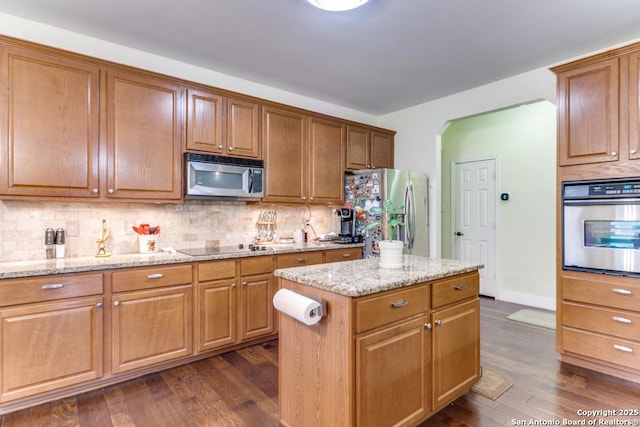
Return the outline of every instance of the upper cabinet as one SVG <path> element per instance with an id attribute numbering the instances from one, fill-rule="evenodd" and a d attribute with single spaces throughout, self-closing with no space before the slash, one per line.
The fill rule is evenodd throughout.
<path id="1" fill-rule="evenodd" d="M 394 147 L 394 134 L 391 132 L 384 132 L 370 129 L 365 127 L 353 126 L 347 126 L 346 159 L 346 169 L 351 170 L 379 168 L 394 168 L 394 162 L 393 155 Z"/>
<path id="2" fill-rule="evenodd" d="M 212 91 L 191 88 L 187 90 L 186 129 L 186 149 L 236 157 L 260 158 L 261 154 L 259 135 L 259 107 L 257 103 L 237 98 L 228 98 Z"/>
<path id="3" fill-rule="evenodd" d="M 558 117 L 558 164 L 561 168 L 563 179 L 578 179 L 637 175 L 637 166 L 633 160 L 640 157 L 640 120 L 639 109 L 640 95 L 638 82 L 640 77 L 640 44 L 635 44 L 552 68 L 557 77 Z M 604 162 L 616 162 L 615 167 L 602 168 Z"/>
<path id="4" fill-rule="evenodd" d="M 6 195 L 41 196 L 99 197 L 99 67 L 83 62 L 13 47 L 0 45 L 0 76 L 3 96 L 0 102 L 0 193 Z"/>
<path id="5" fill-rule="evenodd" d="M 266 106 L 263 111 L 263 140 L 265 151 L 265 161 L 266 177 L 264 201 L 273 202 L 321 204 L 341 204 L 343 200 L 343 188 L 345 132 L 346 126 L 340 121 L 311 116 L 298 111 Z"/>
<path id="6" fill-rule="evenodd" d="M 148 76 L 110 70 L 106 73 L 107 97 L 106 131 L 107 149 L 107 197 L 112 198 L 171 200 L 182 200 L 181 176 L 182 166 L 180 111 L 181 88 L 173 82 Z"/>

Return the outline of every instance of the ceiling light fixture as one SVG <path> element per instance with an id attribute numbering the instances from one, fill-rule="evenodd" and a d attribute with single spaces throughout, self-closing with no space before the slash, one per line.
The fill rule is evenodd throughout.
<path id="1" fill-rule="evenodd" d="M 365 4 L 369 0 L 308 0 L 312 5 L 321 9 L 329 11 L 344 11 L 353 9 L 361 6 Z"/>

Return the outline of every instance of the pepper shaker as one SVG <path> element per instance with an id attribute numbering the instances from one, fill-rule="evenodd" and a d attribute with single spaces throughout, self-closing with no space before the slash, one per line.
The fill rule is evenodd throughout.
<path id="1" fill-rule="evenodd" d="M 53 228 L 47 228 L 45 232 L 46 259 L 51 259 L 55 257 L 54 235 L 54 231 Z"/>

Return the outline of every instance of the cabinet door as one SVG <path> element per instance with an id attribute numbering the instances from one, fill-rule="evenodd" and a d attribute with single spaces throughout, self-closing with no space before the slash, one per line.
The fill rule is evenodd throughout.
<path id="1" fill-rule="evenodd" d="M 558 129 L 559 151 L 559 166 L 615 161 L 619 159 L 619 59 L 613 58 L 564 72 L 558 73 Z"/>
<path id="2" fill-rule="evenodd" d="M 197 347 L 195 351 L 200 352 L 217 348 L 232 344 L 236 342 L 236 323 L 237 318 L 236 301 L 236 282 L 233 278 L 229 280 L 215 281 L 199 285 L 199 294 L 198 298 L 199 304 L 197 313 L 198 319 L 198 337 L 196 343 Z"/>
<path id="3" fill-rule="evenodd" d="M 429 383 L 430 349 L 430 333 L 426 326 L 428 316 L 424 315 L 400 324 L 365 335 L 356 338 L 356 426 L 385 426 L 412 425 L 427 416 L 430 411 L 430 387 Z"/>
<path id="4" fill-rule="evenodd" d="M 241 282 L 240 297 L 240 339 L 243 340 L 254 338 L 269 334 L 274 332 L 274 309 L 272 304 L 273 294 L 273 278 L 272 274 L 243 277 Z"/>
<path id="5" fill-rule="evenodd" d="M 192 355 L 192 285 L 116 294 L 112 298 L 112 350 L 113 372 L 122 372 L 185 356 Z"/>
<path id="6" fill-rule="evenodd" d="M 292 111 L 277 109 L 270 107 L 263 107 L 262 131 L 265 154 L 265 191 L 264 202 L 271 202 L 306 203 L 307 194 L 303 188 L 304 184 L 305 156 L 307 151 L 306 136 L 306 117 L 302 114 Z"/>
<path id="7" fill-rule="evenodd" d="M 350 248 L 334 250 L 329 250 L 325 252 L 325 262 L 328 263 L 346 261 L 361 259 L 362 257 L 362 248 L 357 247 L 355 248 Z"/>
<path id="8" fill-rule="evenodd" d="M 107 115 L 106 119 L 107 139 L 107 192 L 109 198 L 125 198 L 167 200 L 180 200 L 182 196 L 181 179 L 182 162 L 181 157 L 180 101 L 181 89 L 175 83 L 151 77 L 109 70 L 107 74 Z"/>
<path id="9" fill-rule="evenodd" d="M 346 159 L 346 169 L 356 170 L 361 169 L 367 169 L 371 168 L 370 157 L 370 132 L 368 129 L 350 126 L 347 126 Z"/>
<path id="10" fill-rule="evenodd" d="M 188 89 L 186 93 L 187 103 L 187 110 L 186 149 L 191 150 L 203 151 L 211 153 L 222 154 L 224 150 L 222 135 L 223 135 L 223 97 L 212 92 L 193 89 Z"/>
<path id="11" fill-rule="evenodd" d="M 1 50 L 0 82 L 2 80 L 3 96 L 0 105 L 1 128 L 0 139 L 0 193 L 8 195 L 35 196 L 97 197 L 99 192 L 98 186 L 99 94 L 99 67 L 72 60 L 4 46 Z"/>
<path id="12" fill-rule="evenodd" d="M 253 158 L 260 158 L 261 154 L 259 134 L 259 108 L 258 104 L 233 98 L 227 98 L 227 146 L 228 154 L 233 156 Z"/>
<path id="13" fill-rule="evenodd" d="M 394 163 L 393 152 L 394 148 L 393 141 L 393 135 L 372 131 L 371 134 L 371 152 L 370 156 L 372 168 L 394 168 Z"/>
<path id="14" fill-rule="evenodd" d="M 480 378 L 480 349 L 479 298 L 471 301 L 432 313 L 433 335 L 433 409 L 436 410 L 452 401 L 467 390 Z"/>
<path id="15" fill-rule="evenodd" d="M 637 52 L 629 55 L 629 97 L 628 101 L 629 109 L 629 159 L 640 159 L 640 53 Z"/>
<path id="16" fill-rule="evenodd" d="M 0 310 L 1 333 L 0 340 L 0 359 L 2 366 L 0 401 L 5 402 L 97 379 L 102 376 L 103 356 L 103 320 L 102 297 L 92 297 L 21 306 Z"/>
<path id="17" fill-rule="evenodd" d="M 308 181 L 309 189 L 309 203 L 315 203 L 326 204 L 331 203 L 342 204 L 344 199 L 344 155 L 346 136 L 346 126 L 340 122 L 312 117 L 310 121 L 310 135 L 308 155 L 309 159 Z"/>

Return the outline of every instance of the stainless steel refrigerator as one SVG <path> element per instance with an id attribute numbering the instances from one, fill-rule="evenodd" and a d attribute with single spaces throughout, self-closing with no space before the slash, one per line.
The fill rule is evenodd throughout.
<path id="1" fill-rule="evenodd" d="M 364 253 L 365 257 L 378 256 L 378 240 L 388 239 L 386 226 L 378 227 L 365 231 L 363 229 L 367 223 L 381 220 L 381 215 L 371 213 L 370 209 L 375 206 L 381 206 L 385 199 L 391 200 L 396 207 L 404 205 L 404 209 L 399 212 L 399 217 L 405 224 L 404 228 L 400 226 L 394 239 L 404 240 L 404 253 L 425 256 L 429 255 L 428 222 L 428 177 L 424 173 L 392 169 L 374 169 L 370 170 L 360 170 L 345 176 L 345 205 L 354 209 L 356 215 L 355 234 L 363 236 L 365 244 Z"/>

